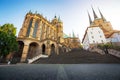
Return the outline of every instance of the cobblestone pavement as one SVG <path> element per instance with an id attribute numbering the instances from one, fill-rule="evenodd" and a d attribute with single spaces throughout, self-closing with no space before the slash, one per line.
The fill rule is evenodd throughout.
<path id="1" fill-rule="evenodd" d="M 15 65 L 1 65 L 0 68 L 0 80 L 120 80 L 120 64 L 19 64 Z"/>

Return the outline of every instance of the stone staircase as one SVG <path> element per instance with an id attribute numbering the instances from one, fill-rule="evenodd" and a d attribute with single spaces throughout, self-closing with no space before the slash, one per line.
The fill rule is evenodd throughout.
<path id="1" fill-rule="evenodd" d="M 32 63 L 35 64 L 73 64 L 88 63 L 120 63 L 120 58 L 118 58 L 109 54 L 105 54 L 103 55 L 95 52 L 91 52 L 84 50 L 79 49 L 75 49 L 67 53 L 62 53 L 59 55 L 52 55 L 48 57 L 50 58 L 41 58 L 37 60 L 34 62 Z"/>

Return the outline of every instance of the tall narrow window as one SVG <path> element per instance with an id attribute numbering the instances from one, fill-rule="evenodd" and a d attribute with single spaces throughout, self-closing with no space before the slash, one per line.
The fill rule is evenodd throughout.
<path id="1" fill-rule="evenodd" d="M 101 40 L 102 43 L 105 41 Z"/>
<path id="2" fill-rule="evenodd" d="M 36 38 L 36 36 L 38 25 L 38 21 L 36 21 L 35 24 L 33 33 L 33 37 Z"/>
<path id="3" fill-rule="evenodd" d="M 31 17 L 29 24 L 27 32 L 26 37 L 28 37 L 30 33 L 30 30 L 32 26 L 33 19 Z"/>

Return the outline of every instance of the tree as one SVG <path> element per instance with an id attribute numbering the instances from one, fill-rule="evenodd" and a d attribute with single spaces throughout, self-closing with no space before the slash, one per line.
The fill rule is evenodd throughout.
<path id="1" fill-rule="evenodd" d="M 16 33 L 16 29 L 13 24 L 8 24 L 10 23 L 6 24 L 5 23 L 2 27 L 1 25 L 1 30 L 9 34 L 13 34 L 15 37 Z"/>
<path id="2" fill-rule="evenodd" d="M 13 24 L 5 24 L 2 26 L 0 26 L 0 56 L 6 57 L 5 56 L 7 55 L 11 52 L 13 52 L 17 50 L 18 50 L 18 42 L 17 44 L 15 33 L 16 35 L 16 29 Z"/>
<path id="3" fill-rule="evenodd" d="M 105 43 L 107 44 L 98 44 L 97 47 L 101 49 L 107 54 L 108 54 L 108 49 L 114 48 L 112 47 L 114 46 L 109 43 Z"/>

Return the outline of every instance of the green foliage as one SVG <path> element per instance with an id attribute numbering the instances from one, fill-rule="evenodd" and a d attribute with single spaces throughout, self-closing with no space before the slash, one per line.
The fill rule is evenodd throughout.
<path id="1" fill-rule="evenodd" d="M 0 56 L 3 55 L 1 56 L 6 56 L 7 55 L 11 52 L 18 50 L 18 42 L 17 44 L 15 33 L 16 35 L 16 29 L 13 24 L 4 24 L 4 25 L 0 27 Z"/>
<path id="2" fill-rule="evenodd" d="M 81 44 L 79 48 L 82 49 L 83 49 L 82 45 Z"/>
<path id="3" fill-rule="evenodd" d="M 1 30 L 9 34 L 13 34 L 15 37 L 16 33 L 16 29 L 13 24 L 8 24 L 10 23 L 6 24 L 5 23 L 2 27 L 1 25 Z"/>
<path id="4" fill-rule="evenodd" d="M 113 48 L 113 45 L 109 43 L 105 43 L 107 44 L 98 44 L 97 47 L 101 49 L 107 48 L 108 49 Z"/>
<path id="5" fill-rule="evenodd" d="M 101 49 L 106 49 L 104 48 L 110 49 L 114 49 L 120 51 L 120 46 L 117 46 L 110 43 L 105 43 L 107 44 L 98 44 L 98 46 L 97 47 Z"/>

